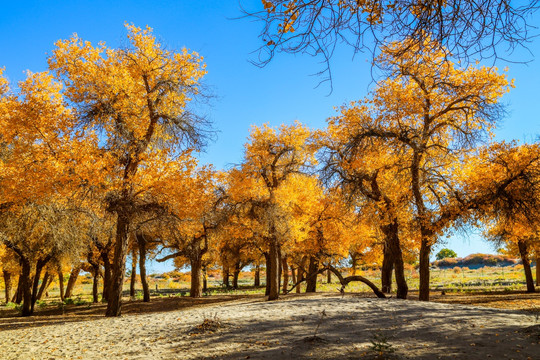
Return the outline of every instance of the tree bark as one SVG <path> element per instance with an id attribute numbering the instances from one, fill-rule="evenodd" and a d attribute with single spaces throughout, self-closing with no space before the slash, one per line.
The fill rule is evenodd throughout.
<path id="1" fill-rule="evenodd" d="M 19 304 L 22 302 L 23 296 L 23 291 L 22 293 L 23 288 L 22 281 L 23 283 L 23 278 L 22 278 L 19 273 L 18 283 L 17 281 L 17 287 L 13 297 L 12 302 Z"/>
<path id="2" fill-rule="evenodd" d="M 527 293 L 535 293 L 535 287 L 529 260 L 529 252 L 528 247 L 526 242 L 519 240 L 518 243 L 518 247 L 520 254 L 524 270 L 527 287 Z"/>
<path id="3" fill-rule="evenodd" d="M 430 291 L 429 287 L 430 285 L 430 271 L 429 267 L 430 265 L 429 258 L 431 250 L 431 245 L 429 245 L 427 239 L 423 238 L 421 243 L 419 265 L 419 271 L 420 275 L 419 293 L 419 301 L 429 301 Z"/>
<path id="4" fill-rule="evenodd" d="M 268 253 L 264 253 L 265 261 L 266 265 L 265 272 L 265 296 L 268 296 L 270 292 L 270 267 L 271 269 L 270 257 Z"/>
<path id="5" fill-rule="evenodd" d="M 61 301 L 63 302 L 65 298 L 64 295 L 64 277 L 61 268 L 59 267 L 57 271 L 58 278 L 59 284 L 59 293 Z"/>
<path id="6" fill-rule="evenodd" d="M 146 273 L 146 240 L 142 234 L 137 234 L 136 237 L 139 250 L 139 272 L 142 286 L 143 290 L 143 302 L 150 302 L 150 293 L 149 286 Z"/>
<path id="7" fill-rule="evenodd" d="M 232 284 L 233 289 L 239 289 L 238 282 L 240 271 L 240 264 L 238 261 L 235 263 L 235 267 L 233 273 L 233 286 Z"/>
<path id="8" fill-rule="evenodd" d="M 300 262 L 300 266 L 297 269 L 297 282 L 301 283 L 302 282 L 305 280 L 305 268 L 307 260 L 307 256 L 303 256 Z M 301 287 L 299 284 L 296 288 L 296 293 L 301 293 Z"/>
<path id="9" fill-rule="evenodd" d="M 103 278 L 102 301 L 103 302 L 108 302 L 109 296 L 109 291 L 111 280 L 111 265 L 109 259 L 109 253 L 106 249 L 100 253 L 100 255 L 103 261 L 104 271 Z"/>
<path id="10" fill-rule="evenodd" d="M 202 255 L 198 253 L 190 258 L 191 272 L 191 278 L 190 297 L 195 298 L 200 298 L 202 295 L 201 279 L 202 271 Z"/>
<path id="11" fill-rule="evenodd" d="M 31 291 L 32 283 L 30 275 L 31 270 L 31 266 L 29 260 L 25 258 L 21 258 L 21 280 L 22 278 L 21 285 L 23 298 L 22 303 L 22 307 L 21 316 L 28 316 L 32 315 L 32 296 Z"/>
<path id="12" fill-rule="evenodd" d="M 539 286 L 540 286 L 540 253 L 538 250 L 536 253 L 536 285 Z"/>
<path id="13" fill-rule="evenodd" d="M 296 269 L 291 266 L 291 274 L 292 282 L 294 285 L 297 281 L 297 279 L 296 272 L 297 274 L 297 269 Z"/>
<path id="14" fill-rule="evenodd" d="M 137 250 L 133 243 L 132 245 L 133 246 L 132 251 L 131 271 L 130 286 L 130 296 L 133 300 L 135 297 L 136 275 L 137 273 Z"/>
<path id="15" fill-rule="evenodd" d="M 384 245 L 383 260 L 381 270 L 381 291 L 384 293 L 391 293 L 392 289 L 392 275 L 394 263 L 394 260 L 387 240 Z"/>
<path id="16" fill-rule="evenodd" d="M 3 276 L 5 287 L 5 300 L 6 304 L 10 302 L 11 298 L 10 296 L 11 288 L 11 273 L 8 271 L 4 269 L 3 272 Z"/>
<path id="17" fill-rule="evenodd" d="M 307 274 L 306 284 L 306 288 L 305 292 L 308 293 L 316 292 L 317 278 L 317 276 L 312 276 L 313 274 L 318 272 L 319 268 L 319 264 L 317 259 L 315 257 L 311 256 L 309 259 L 308 276 Z"/>
<path id="18" fill-rule="evenodd" d="M 283 256 L 285 257 L 282 257 L 282 272 L 283 276 L 282 293 L 285 294 L 287 293 L 288 286 L 289 280 L 289 267 L 287 261 L 287 256 Z"/>
<path id="19" fill-rule="evenodd" d="M 222 284 L 227 288 L 231 287 L 230 286 L 229 277 L 229 269 L 228 265 L 223 264 L 222 271 Z"/>
<path id="20" fill-rule="evenodd" d="M 327 273 L 327 284 L 331 284 L 332 282 L 332 276 L 331 276 L 332 274 L 330 270 L 328 270 Z"/>
<path id="21" fill-rule="evenodd" d="M 408 292 L 408 288 L 405 275 L 403 257 L 399 237 L 398 218 L 394 218 L 390 224 L 382 227 L 382 232 L 384 233 L 386 242 L 385 245 L 389 250 L 390 256 L 394 263 L 393 262 L 397 286 L 397 298 L 406 299 Z M 391 278 L 391 270 L 390 272 L 390 280 Z"/>
<path id="22" fill-rule="evenodd" d="M 41 285 L 37 294 L 37 300 L 40 300 L 48 287 L 49 286 L 51 277 L 49 272 L 47 271 L 45 271 Z"/>
<path id="23" fill-rule="evenodd" d="M 202 291 L 203 293 L 207 293 L 208 289 L 208 282 L 207 277 L 208 279 L 207 272 L 207 265 L 205 262 L 202 267 L 202 274 L 203 284 Z"/>
<path id="24" fill-rule="evenodd" d="M 268 273 L 267 278 L 269 279 L 268 294 L 268 300 L 270 301 L 279 299 L 279 294 L 280 270 L 279 272 L 280 266 L 279 245 L 276 238 L 273 236 L 270 240 L 269 253 L 269 261 L 270 269 L 267 269 Z"/>
<path id="25" fill-rule="evenodd" d="M 128 236 L 130 221 L 127 215 L 128 214 L 118 213 L 115 244 L 114 253 L 114 258 L 112 266 L 112 276 L 109 290 L 106 314 L 107 317 L 115 317 L 121 315 L 122 299 L 122 292 L 125 273 L 125 268 L 128 249 Z"/>
<path id="26" fill-rule="evenodd" d="M 81 265 L 78 265 L 74 267 L 70 273 L 70 275 L 67 284 L 64 297 L 69 299 L 72 295 L 73 289 L 75 285 L 81 269 Z"/>
<path id="27" fill-rule="evenodd" d="M 260 265 L 257 264 L 255 267 L 254 276 L 254 287 L 259 287 L 260 285 Z"/>

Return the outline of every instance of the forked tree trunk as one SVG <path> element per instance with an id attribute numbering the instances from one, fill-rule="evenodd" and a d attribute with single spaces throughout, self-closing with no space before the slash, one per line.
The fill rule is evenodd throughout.
<path id="1" fill-rule="evenodd" d="M 257 264 L 255 267 L 254 276 L 254 287 L 259 287 L 260 285 L 260 265 Z"/>
<path id="2" fill-rule="evenodd" d="M 81 269 L 80 265 L 75 266 L 70 273 L 65 292 L 65 298 L 70 298 L 72 295 L 72 293 Z"/>
<path id="3" fill-rule="evenodd" d="M 285 294 L 287 293 L 289 280 L 289 267 L 287 261 L 287 256 L 284 256 L 282 259 L 282 272 L 283 276 L 282 293 Z"/>
<path id="4" fill-rule="evenodd" d="M 143 302 L 150 302 L 150 293 L 148 281 L 146 273 L 146 240 L 142 234 L 137 234 L 136 237 L 139 250 L 139 273 L 143 290 Z"/>
<path id="5" fill-rule="evenodd" d="M 128 235 L 130 222 L 129 217 L 125 214 L 119 213 L 117 220 L 116 235 L 114 253 L 114 260 L 112 266 L 112 276 L 109 290 L 106 314 L 107 317 L 115 317 L 121 315 L 122 299 L 122 292 L 125 273 L 125 268 L 128 249 Z"/>
<path id="6" fill-rule="evenodd" d="M 37 295 L 37 300 L 41 300 L 45 292 L 50 284 L 52 277 L 48 271 L 46 271 L 43 278 L 42 282 Z"/>
<path id="7" fill-rule="evenodd" d="M 524 270 L 527 287 L 527 293 L 535 293 L 535 287 L 529 260 L 529 252 L 528 247 L 526 242 L 519 240 L 518 243 L 518 247 L 520 254 Z"/>
<path id="8" fill-rule="evenodd" d="M 399 237 L 398 221 L 395 219 L 389 224 L 382 227 L 382 231 L 385 235 L 386 245 L 389 251 L 390 255 L 394 262 L 394 268 L 397 286 L 397 298 L 406 299 L 408 292 L 408 288 L 405 277 L 403 257 Z"/>
<path id="9" fill-rule="evenodd" d="M 317 273 L 319 268 L 319 264 L 317 259 L 315 257 L 311 256 L 309 259 L 309 264 L 307 277 L 306 282 L 306 288 L 305 292 L 308 293 L 316 292 L 317 278 L 317 276 L 313 276 L 313 274 Z"/>
<path id="10" fill-rule="evenodd" d="M 59 295 L 62 302 L 63 302 L 65 298 L 64 295 L 64 277 L 61 268 L 58 268 L 57 272 L 59 284 Z"/>
<path id="11" fill-rule="evenodd" d="M 392 289 L 392 275 L 394 263 L 394 260 L 388 243 L 385 243 L 384 246 L 383 256 L 383 260 L 381 270 L 381 291 L 384 293 L 391 293 Z"/>
<path id="12" fill-rule="evenodd" d="M 297 282 L 300 282 L 305 280 L 305 268 L 307 260 L 307 257 L 305 256 L 301 258 L 300 265 L 297 269 Z M 301 287 L 299 284 L 296 288 L 296 293 L 301 293 Z"/>
<path id="13" fill-rule="evenodd" d="M 201 279 L 202 271 L 202 254 L 196 254 L 190 258 L 191 272 L 191 278 L 190 297 L 195 298 L 200 298 L 202 295 Z"/>
<path id="14" fill-rule="evenodd" d="M 6 303 L 10 302 L 11 298 L 10 296 L 11 288 L 11 274 L 9 271 L 5 270 L 3 270 L 3 276 L 5 288 L 5 301 Z"/>
<path id="15" fill-rule="evenodd" d="M 268 301 L 277 300 L 279 297 L 280 270 L 280 265 L 279 246 L 276 239 L 274 237 L 270 239 L 269 254 L 269 263 L 270 269 L 267 268 L 268 275 L 267 277 L 269 282 L 268 287 Z"/>
<path id="16" fill-rule="evenodd" d="M 430 264 L 429 260 L 431 249 L 431 245 L 429 245 L 426 239 L 422 239 L 420 251 L 419 268 L 420 277 L 419 292 L 419 300 L 424 301 L 429 301 L 430 293 L 430 288 L 429 290 L 430 282 L 430 270 L 429 268 Z"/>
<path id="17" fill-rule="evenodd" d="M 21 316 L 28 316 L 32 315 L 32 295 L 31 293 L 32 283 L 30 275 L 31 269 L 30 261 L 24 258 L 21 261 L 21 272 L 20 276 L 22 281 L 21 280 L 22 295 L 23 299 L 22 302 L 22 307 Z"/>
<path id="18" fill-rule="evenodd" d="M 130 296 L 133 300 L 135 297 L 136 275 L 137 273 L 137 250 L 133 243 L 132 245 L 133 246 L 132 251 L 131 271 L 130 286 Z"/>

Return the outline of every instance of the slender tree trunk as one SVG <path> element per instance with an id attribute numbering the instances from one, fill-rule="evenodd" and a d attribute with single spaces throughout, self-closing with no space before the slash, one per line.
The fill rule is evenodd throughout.
<path id="1" fill-rule="evenodd" d="M 42 282 L 37 294 L 37 300 L 40 300 L 48 287 L 49 286 L 51 277 L 49 272 L 47 271 L 45 271 Z"/>
<path id="2" fill-rule="evenodd" d="M 330 270 L 328 270 L 327 273 L 327 284 L 331 284 L 332 282 L 332 274 Z"/>
<path id="3" fill-rule="evenodd" d="M 269 252 L 269 261 L 270 269 L 267 269 L 268 273 L 269 285 L 268 290 L 269 288 L 268 299 L 269 301 L 276 300 L 279 298 L 280 267 L 279 244 L 277 243 L 277 239 L 273 237 L 270 241 Z"/>
<path id="4" fill-rule="evenodd" d="M 235 267 L 233 273 L 233 289 L 239 289 L 238 282 L 240 271 L 240 264 L 238 261 L 235 263 Z"/>
<path id="5" fill-rule="evenodd" d="M 32 315 L 32 292 L 31 294 L 32 283 L 30 275 L 31 269 L 30 261 L 25 258 L 21 259 L 21 285 L 23 297 L 22 303 L 22 307 L 21 316 L 28 316 Z"/>
<path id="6" fill-rule="evenodd" d="M 31 300 L 31 313 L 33 313 L 35 304 L 38 298 L 39 284 L 39 283 L 41 276 L 41 272 L 44 266 L 48 260 L 44 261 L 43 262 L 41 259 L 37 261 L 32 287 Z M 46 281 L 45 277 L 43 280 Z"/>
<path id="7" fill-rule="evenodd" d="M 72 293 L 81 269 L 80 265 L 78 265 L 74 267 L 70 273 L 65 292 L 65 298 L 70 298 L 72 295 Z"/>
<path id="8" fill-rule="evenodd" d="M 19 275 L 18 281 L 17 283 L 17 287 L 13 297 L 12 302 L 19 304 L 22 302 L 23 296 L 23 284 L 22 286 L 23 278 Z"/>
<path id="9" fill-rule="evenodd" d="M 202 259 L 202 255 L 198 253 L 190 258 L 191 272 L 191 280 L 190 297 L 195 298 L 200 298 L 202 295 L 201 281 Z"/>
<path id="10" fill-rule="evenodd" d="M 536 286 L 540 286 L 540 251 L 537 250 L 536 253 Z"/>
<path id="11" fill-rule="evenodd" d="M 146 272 L 146 240 L 142 234 L 137 234 L 136 237 L 138 245 L 139 253 L 139 272 L 142 286 L 143 290 L 143 302 L 150 302 L 150 292 Z"/>
<path id="12" fill-rule="evenodd" d="M 311 256 L 309 259 L 309 264 L 307 277 L 306 282 L 306 288 L 305 292 L 308 293 L 316 292 L 317 278 L 317 276 L 312 276 L 318 271 L 319 265 L 318 261 L 315 257 Z"/>
<path id="13" fill-rule="evenodd" d="M 291 266 L 291 272 L 292 284 L 296 284 L 297 280 L 297 275 L 296 277 L 297 270 L 298 269 L 296 269 Z M 298 286 L 297 287 L 298 289 Z"/>
<path id="14" fill-rule="evenodd" d="M 203 286 L 202 291 L 203 293 L 207 293 L 208 289 L 207 272 L 207 264 L 205 263 L 202 267 L 202 272 Z"/>
<path id="15" fill-rule="evenodd" d="M 4 269 L 3 272 L 3 276 L 5 287 L 5 299 L 6 305 L 11 299 L 10 295 L 11 289 L 11 273 L 8 271 Z"/>
<path id="16" fill-rule="evenodd" d="M 307 256 L 303 256 L 300 262 L 300 265 L 297 270 L 297 282 L 302 281 L 305 279 L 305 268 L 307 260 Z M 301 287 L 299 284 L 296 288 L 296 293 L 301 293 Z"/>
<path id="17" fill-rule="evenodd" d="M 268 296 L 270 292 L 270 270 L 271 266 L 270 257 L 268 253 L 264 253 L 265 261 L 266 265 L 265 272 L 265 296 Z"/>
<path id="18" fill-rule="evenodd" d="M 284 256 L 282 259 L 282 272 L 283 276 L 282 293 L 285 294 L 287 293 L 288 286 L 289 280 L 289 267 L 287 261 L 287 256 Z"/>
<path id="19" fill-rule="evenodd" d="M 110 264 L 108 251 L 104 251 L 102 252 L 101 253 L 101 257 L 103 261 L 104 267 L 103 281 L 102 298 L 102 302 L 108 302 L 109 296 L 109 291 L 111 280 L 111 266 Z"/>
<path id="20" fill-rule="evenodd" d="M 431 245 L 429 245 L 427 239 L 423 238 L 421 243 L 419 265 L 420 278 L 419 291 L 419 300 L 424 301 L 429 301 L 430 291 L 429 287 L 430 285 L 430 270 L 429 268 L 430 264 L 429 260 L 431 249 Z"/>
<path id="21" fill-rule="evenodd" d="M 135 297 L 136 275 L 137 273 L 137 250 L 133 243 L 132 254 L 132 258 L 131 265 L 132 265 L 131 269 L 130 290 L 130 296 L 133 300 Z"/>
<path id="22" fill-rule="evenodd" d="M 64 277 L 61 268 L 59 267 L 57 271 L 58 278 L 59 284 L 59 293 L 61 301 L 63 302 L 65 298 L 64 293 Z"/>
<path id="23" fill-rule="evenodd" d="M 392 276 L 394 261 L 388 242 L 385 242 L 384 246 L 383 259 L 381 271 L 381 291 L 384 293 L 391 293 L 392 289 Z"/>
<path id="24" fill-rule="evenodd" d="M 255 267 L 254 278 L 254 287 L 259 287 L 260 285 L 260 265 L 257 264 Z"/>
<path id="25" fill-rule="evenodd" d="M 106 316 L 109 317 L 121 316 L 122 298 L 122 292 L 125 273 L 125 269 L 128 247 L 129 217 L 125 214 L 119 213 L 117 220 L 116 236 L 114 254 L 114 260 L 112 266 L 112 276 L 109 291 L 109 297 L 107 305 Z"/>
<path id="26" fill-rule="evenodd" d="M 529 260 L 529 252 L 528 247 L 526 242 L 519 240 L 518 243 L 518 247 L 522 261 L 523 266 L 524 270 L 527 287 L 527 293 L 535 293 L 535 287 Z"/>

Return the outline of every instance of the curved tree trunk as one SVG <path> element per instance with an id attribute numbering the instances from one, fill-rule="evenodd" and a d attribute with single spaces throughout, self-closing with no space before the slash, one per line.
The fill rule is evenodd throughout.
<path id="1" fill-rule="evenodd" d="M 279 297 L 280 270 L 280 265 L 279 246 L 276 238 L 271 238 L 269 246 L 269 261 L 270 269 L 266 268 L 268 273 L 267 277 L 269 281 L 268 288 L 268 301 L 277 300 Z"/>
<path id="2" fill-rule="evenodd" d="M 527 287 L 527 293 L 535 293 L 535 287 L 529 260 L 529 252 L 527 244 L 525 241 L 519 240 L 518 243 L 518 247 L 520 254 L 524 270 Z"/>
<path id="3" fill-rule="evenodd" d="M 125 273 L 125 268 L 128 249 L 128 236 L 130 221 L 127 215 L 119 213 L 117 219 L 116 236 L 114 252 L 114 258 L 112 266 L 112 275 L 109 290 L 106 314 L 107 317 L 120 316 L 121 314 L 122 300 L 122 292 Z"/>
<path id="4" fill-rule="evenodd" d="M 386 246 L 393 262 L 397 286 L 397 298 L 406 299 L 408 292 L 408 288 L 405 277 L 403 256 L 399 239 L 398 224 L 397 218 L 394 218 L 390 224 L 382 227 L 382 232 L 385 234 Z M 391 270 L 390 272 L 390 280 L 391 278 Z"/>
<path id="5" fill-rule="evenodd" d="M 137 250 L 133 243 L 132 254 L 131 268 L 130 289 L 130 296 L 133 300 L 135 297 L 136 275 L 137 273 Z"/>
<path id="6" fill-rule="evenodd" d="M 5 299 L 6 305 L 11 299 L 10 293 L 11 291 L 11 274 L 9 271 L 5 270 L 3 270 L 3 276 L 5 288 Z"/>
<path id="7" fill-rule="evenodd" d="M 313 276 L 312 274 L 317 273 L 319 269 L 319 265 L 318 261 L 315 257 L 311 256 L 309 259 L 308 276 L 306 282 L 306 288 L 305 292 L 308 293 L 316 292 L 317 278 L 317 276 Z"/>
<path id="8" fill-rule="evenodd" d="M 78 265 L 74 267 L 70 273 L 65 292 L 65 298 L 70 298 L 72 295 L 72 293 L 81 269 L 81 265 Z"/>
<path id="9" fill-rule="evenodd" d="M 429 258 L 431 250 L 431 245 L 428 244 L 427 240 L 423 239 L 422 240 L 420 251 L 419 268 L 420 275 L 419 294 L 419 300 L 424 301 L 429 301 L 430 291 L 429 287 L 430 285 L 430 271 L 429 267 L 430 265 Z"/>
<path id="10" fill-rule="evenodd" d="M 146 273 L 146 240 L 142 234 L 137 234 L 136 236 L 139 252 L 139 272 L 142 286 L 143 290 L 143 302 L 150 302 L 150 293 L 149 286 Z"/>

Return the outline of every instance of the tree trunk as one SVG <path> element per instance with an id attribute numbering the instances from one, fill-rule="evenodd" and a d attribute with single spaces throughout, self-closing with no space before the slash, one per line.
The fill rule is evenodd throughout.
<path id="1" fill-rule="evenodd" d="M 538 250 L 536 253 L 536 285 L 539 286 L 540 286 L 540 253 Z"/>
<path id="2" fill-rule="evenodd" d="M 394 268 L 397 286 L 397 298 L 406 299 L 408 292 L 408 288 L 405 277 L 403 257 L 399 237 L 398 221 L 396 218 L 389 224 L 381 228 L 385 236 L 385 246 L 389 249 L 390 256 L 394 263 Z M 391 278 L 391 270 L 390 272 L 390 280 Z"/>
<path id="3" fill-rule="evenodd" d="M 254 287 L 259 287 L 260 285 L 260 265 L 256 265 L 255 267 L 254 278 Z"/>
<path id="4" fill-rule="evenodd" d="M 291 266 L 291 273 L 292 283 L 295 284 L 296 284 L 297 280 L 297 275 L 296 277 L 297 270 L 298 269 L 296 269 Z"/>
<path id="5" fill-rule="evenodd" d="M 222 270 L 222 282 L 225 287 L 228 288 L 230 287 L 229 278 L 229 266 L 224 264 Z"/>
<path id="6" fill-rule="evenodd" d="M 392 275 L 394 263 L 394 260 L 387 240 L 384 245 L 383 260 L 381 270 L 381 291 L 384 293 L 391 293 L 392 289 Z"/>
<path id="7" fill-rule="evenodd" d="M 122 292 L 125 273 L 125 268 L 128 249 L 128 236 L 130 221 L 127 214 L 118 214 L 117 221 L 116 235 L 114 253 L 114 258 L 112 266 L 112 276 L 109 290 L 106 317 L 121 316 L 122 298 Z"/>
<path id="8" fill-rule="evenodd" d="M 37 262 L 32 286 L 31 301 L 31 313 L 33 313 L 35 304 L 38 298 L 39 287 L 39 283 L 41 276 L 41 272 L 43 268 L 48 261 L 48 258 L 47 260 L 43 260 L 39 259 Z M 43 280 L 45 283 L 45 276 Z"/>
<path id="9" fill-rule="evenodd" d="M 266 265 L 265 272 L 265 296 L 268 296 L 270 292 L 270 270 L 271 266 L 269 254 L 268 253 L 264 253 L 265 261 Z"/>
<path id="10" fill-rule="evenodd" d="M 22 303 L 22 307 L 21 316 L 28 316 L 32 315 L 32 292 L 31 294 L 32 283 L 30 275 L 31 269 L 30 261 L 24 258 L 21 261 L 21 285 L 23 298 Z"/>
<path id="11" fill-rule="evenodd" d="M 102 298 L 102 302 L 108 302 L 109 296 L 109 291 L 111 280 L 111 266 L 110 264 L 108 251 L 104 251 L 100 254 L 103 261 L 104 267 L 103 281 Z"/>
<path id="12" fill-rule="evenodd" d="M 130 290 L 130 296 L 133 300 L 135 297 L 136 275 L 137 273 L 137 250 L 133 243 L 132 246 L 133 246 L 132 251 L 132 258 L 131 265 L 132 265 L 131 269 Z"/>
<path id="13" fill-rule="evenodd" d="M 5 299 L 6 305 L 11 299 L 10 295 L 11 289 L 11 273 L 8 271 L 4 269 L 3 272 L 3 276 L 5 287 Z"/>
<path id="14" fill-rule="evenodd" d="M 208 289 L 207 272 L 207 266 L 205 263 L 202 267 L 202 274 L 203 284 L 202 291 L 203 293 L 207 293 Z"/>
<path id="15" fill-rule="evenodd" d="M 352 269 L 352 276 L 356 276 L 357 272 L 358 258 L 356 253 L 354 253 L 351 255 Z"/>
<path id="16" fill-rule="evenodd" d="M 518 247 L 522 261 L 523 266 L 524 270 L 527 287 L 527 293 L 535 293 L 535 287 L 529 260 L 529 252 L 528 247 L 526 242 L 519 240 L 518 243 Z"/>
<path id="17" fill-rule="evenodd" d="M 61 301 L 63 302 L 65 298 L 64 295 L 64 277 L 61 268 L 59 267 L 57 271 L 59 284 L 59 293 Z"/>
<path id="18" fill-rule="evenodd" d="M 19 304 L 22 302 L 23 296 L 23 284 L 22 286 L 23 278 L 19 275 L 16 291 L 14 294 L 12 301 L 13 302 L 17 304 Z"/>
<path id="19" fill-rule="evenodd" d="M 142 234 L 138 234 L 136 235 L 139 251 L 139 272 L 142 286 L 143 290 L 143 302 L 150 302 L 150 292 L 146 272 L 146 240 Z"/>
<path id="20" fill-rule="evenodd" d="M 421 243 L 419 265 L 420 278 L 419 291 L 419 300 L 424 301 L 429 301 L 430 291 L 429 287 L 430 285 L 430 265 L 429 258 L 431 250 L 431 245 L 428 244 L 427 240 L 424 238 Z"/>
<path id="21" fill-rule="evenodd" d="M 239 289 L 238 282 L 240 271 L 240 263 L 238 262 L 236 262 L 235 267 L 233 273 L 233 289 Z"/>
<path id="22" fill-rule="evenodd" d="M 306 282 L 306 288 L 305 292 L 308 293 L 316 292 L 317 278 L 316 274 L 315 277 L 313 274 L 317 273 L 319 266 L 318 260 L 314 257 L 312 255 L 309 259 L 309 264 L 307 277 Z"/>
<path id="23" fill-rule="evenodd" d="M 282 272 L 283 276 L 282 293 L 285 294 L 287 293 L 288 286 L 289 280 L 289 267 L 287 261 L 287 256 L 284 256 L 282 259 Z"/>
<path id="24" fill-rule="evenodd" d="M 327 284 L 331 284 L 332 282 L 332 274 L 330 270 L 328 270 L 327 273 Z"/>
<path id="25" fill-rule="evenodd" d="M 80 265 L 75 266 L 70 273 L 65 292 L 65 298 L 70 298 L 72 295 L 72 293 L 81 269 Z"/>
<path id="26" fill-rule="evenodd" d="M 49 286 L 51 277 L 49 272 L 47 271 L 45 271 L 41 285 L 37 294 L 37 300 L 40 300 L 48 287 Z"/>
<path id="27" fill-rule="evenodd" d="M 269 246 L 269 261 L 270 269 L 267 269 L 268 274 L 267 277 L 269 281 L 268 292 L 268 301 L 276 300 L 279 298 L 280 266 L 279 245 L 276 238 L 271 238 Z"/>
<path id="28" fill-rule="evenodd" d="M 190 297 L 195 298 L 200 298 L 202 295 L 201 281 L 202 259 L 202 255 L 198 253 L 190 258 L 191 272 L 191 278 Z"/>
<path id="29" fill-rule="evenodd" d="M 307 256 L 303 256 L 300 262 L 300 266 L 297 269 L 297 282 L 299 282 L 305 280 L 305 268 L 307 260 Z M 301 287 L 299 284 L 296 288 L 296 293 L 301 293 Z"/>

